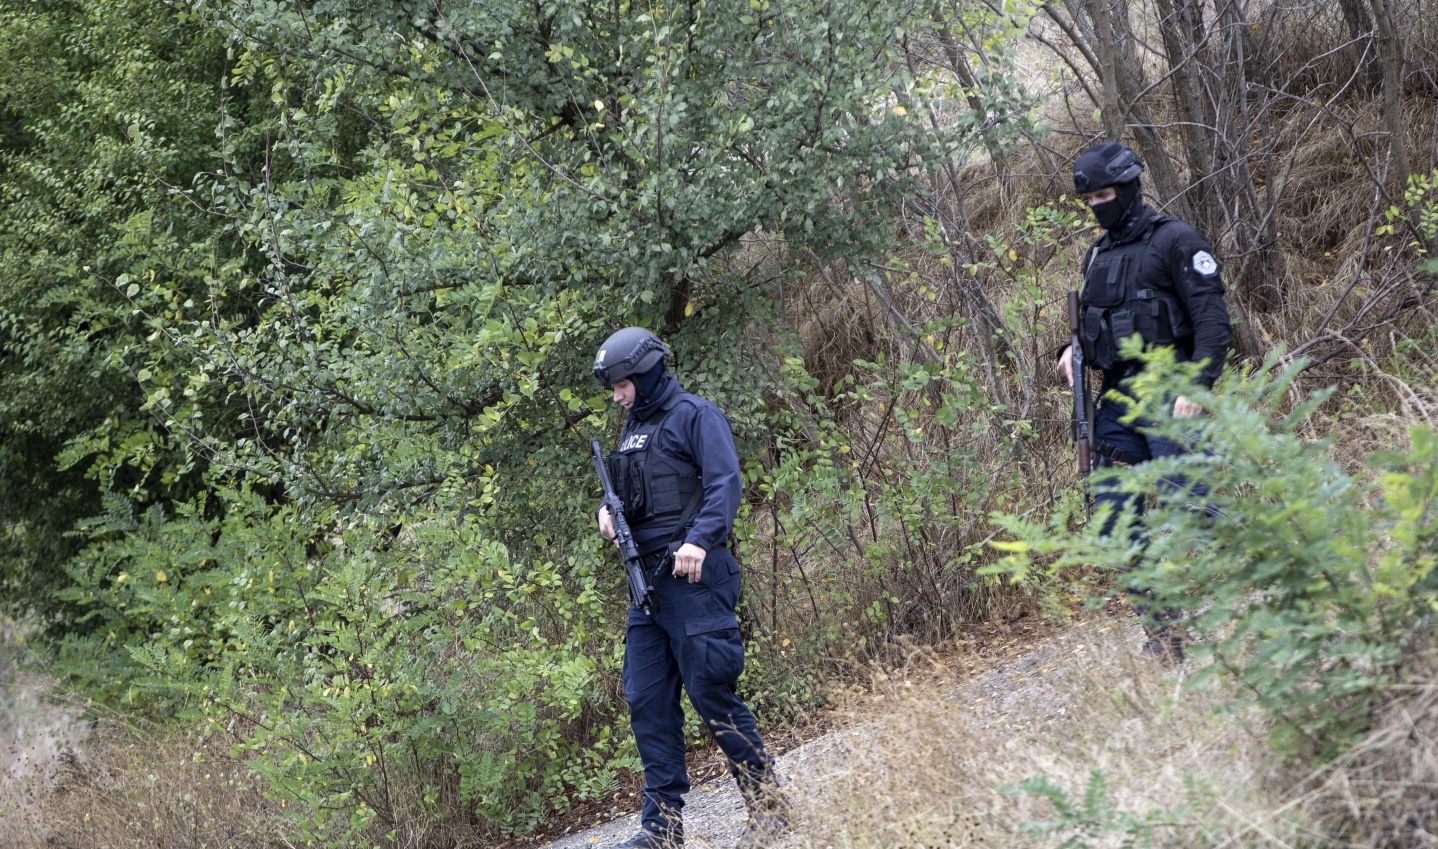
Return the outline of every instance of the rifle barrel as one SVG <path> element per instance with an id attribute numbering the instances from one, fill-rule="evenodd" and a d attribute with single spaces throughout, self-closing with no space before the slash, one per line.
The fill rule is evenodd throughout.
<path id="1" fill-rule="evenodd" d="M 1092 466 L 1089 408 L 1085 369 L 1080 333 L 1081 320 L 1079 291 L 1070 289 L 1067 297 L 1068 321 L 1070 332 L 1070 357 L 1073 399 L 1073 433 L 1082 484 L 1085 516 L 1086 520 L 1091 517 L 1091 504 L 1089 478 Z"/>

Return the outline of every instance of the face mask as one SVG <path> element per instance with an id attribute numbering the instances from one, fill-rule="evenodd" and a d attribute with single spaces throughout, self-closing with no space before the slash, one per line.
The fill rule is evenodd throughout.
<path id="1" fill-rule="evenodd" d="M 1140 193 L 1140 182 L 1136 179 L 1131 181 L 1114 185 L 1116 195 L 1113 200 L 1091 206 L 1091 208 L 1099 226 L 1106 230 L 1114 230 L 1122 225 L 1132 212 L 1137 210 Z"/>
<path id="2" fill-rule="evenodd" d="M 1127 209 L 1120 198 L 1115 199 L 1102 203 L 1093 205 L 1091 209 L 1099 226 L 1106 230 L 1114 230 L 1125 216 Z"/>

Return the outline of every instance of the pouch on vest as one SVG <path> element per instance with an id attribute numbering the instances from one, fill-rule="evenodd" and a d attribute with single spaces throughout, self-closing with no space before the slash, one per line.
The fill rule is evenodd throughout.
<path id="1" fill-rule="evenodd" d="M 1167 298 L 1164 302 L 1164 308 L 1167 314 L 1170 329 L 1174 340 L 1185 339 L 1192 335 L 1193 330 L 1189 315 L 1185 309 L 1175 308 L 1178 306 Z"/>
<path id="2" fill-rule="evenodd" d="M 1139 330 L 1146 342 L 1161 345 L 1169 345 L 1192 334 L 1186 313 L 1170 294 L 1159 290 L 1145 289 L 1136 293 L 1136 312 L 1139 318 Z"/>
<path id="3" fill-rule="evenodd" d="M 1084 293 L 1084 302 L 1086 307 L 1104 309 L 1120 306 L 1124 302 L 1125 288 L 1125 273 L 1129 264 L 1129 257 L 1125 254 L 1115 255 L 1115 248 L 1099 254 L 1086 275 L 1087 281 Z"/>
<path id="4" fill-rule="evenodd" d="M 643 468 L 637 463 L 629 462 L 619 452 L 611 452 L 608 457 L 610 475 L 623 506 L 626 520 L 632 523 L 640 522 L 647 515 L 648 507 L 643 480 Z"/>
<path id="5" fill-rule="evenodd" d="M 1097 309 L 1089 309 L 1084 312 L 1081 342 L 1083 346 L 1085 359 L 1090 366 L 1105 370 L 1112 366 L 1117 360 L 1117 353 L 1111 344 L 1112 336 L 1109 332 L 1109 326 L 1102 311 Z"/>
<path id="6" fill-rule="evenodd" d="M 1109 315 L 1109 320 L 1111 331 L 1111 347 L 1114 351 L 1116 360 L 1123 341 L 1137 333 L 1142 336 L 1133 312 L 1127 309 L 1113 310 Z M 1144 340 L 1148 342 L 1148 337 L 1143 335 Z"/>
<path id="7" fill-rule="evenodd" d="M 680 485 L 679 478 L 674 475 L 652 477 L 650 481 L 649 502 L 651 506 L 651 512 L 657 515 L 674 512 L 682 509 L 684 502 L 680 493 Z"/>

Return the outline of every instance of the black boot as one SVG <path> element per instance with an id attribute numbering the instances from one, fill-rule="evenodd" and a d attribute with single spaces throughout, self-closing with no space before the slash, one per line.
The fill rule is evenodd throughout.
<path id="1" fill-rule="evenodd" d="M 1173 625 L 1164 625 L 1155 627 L 1146 627 L 1147 640 L 1143 651 L 1154 656 L 1168 666 L 1179 666 L 1184 662 L 1187 637 L 1180 627 Z"/>
<path id="2" fill-rule="evenodd" d="M 1146 641 L 1143 647 L 1144 652 L 1153 656 L 1170 666 L 1180 666 L 1185 658 L 1186 632 L 1183 626 L 1185 617 L 1182 612 L 1173 608 L 1154 606 L 1151 592 L 1142 589 L 1128 588 L 1130 603 L 1142 622 L 1146 637 Z"/>
<path id="3" fill-rule="evenodd" d="M 736 845 L 736 849 L 765 849 L 791 828 L 791 808 L 776 779 L 772 775 L 745 788 L 741 783 L 740 791 L 748 813 L 748 818 Z"/>
<path id="4" fill-rule="evenodd" d="M 662 835 L 657 833 L 641 829 L 638 833 L 621 843 L 616 845 L 611 849 L 683 849 L 684 841 L 682 831 L 671 830 Z"/>

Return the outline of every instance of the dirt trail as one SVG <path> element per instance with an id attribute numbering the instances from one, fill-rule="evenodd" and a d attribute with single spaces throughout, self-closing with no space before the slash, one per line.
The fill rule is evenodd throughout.
<path id="1" fill-rule="evenodd" d="M 1082 657 L 1086 665 L 1097 655 L 1128 656 L 1142 643 L 1142 631 L 1131 616 L 1102 616 L 1041 638 L 1021 653 L 1008 653 L 990 667 L 976 669 L 945 694 L 954 711 L 964 711 L 998 741 L 1011 736 L 1033 733 L 1048 721 L 1062 718 L 1070 708 L 1063 681 L 1069 674 L 1072 660 Z M 884 735 L 887 725 L 903 721 L 902 716 L 878 715 L 855 722 L 790 750 L 778 758 L 778 769 L 796 811 L 796 829 L 774 849 L 795 849 L 810 845 L 825 845 L 820 835 L 806 833 L 806 813 L 834 779 Z M 698 785 L 687 795 L 684 815 L 687 849 L 730 849 L 737 839 L 745 818 L 742 803 L 731 779 L 726 776 Z M 543 849 L 606 849 L 624 840 L 638 828 L 638 814 L 630 814 L 539 846 Z"/>
<path id="2" fill-rule="evenodd" d="M 20 785 L 52 771 L 62 752 L 83 743 L 89 736 L 90 724 L 79 721 L 80 711 L 70 706 L 56 705 L 45 700 L 42 695 L 50 689 L 46 685 L 23 679 L 16 681 L 0 680 L 0 808 L 9 799 L 17 798 Z"/>

